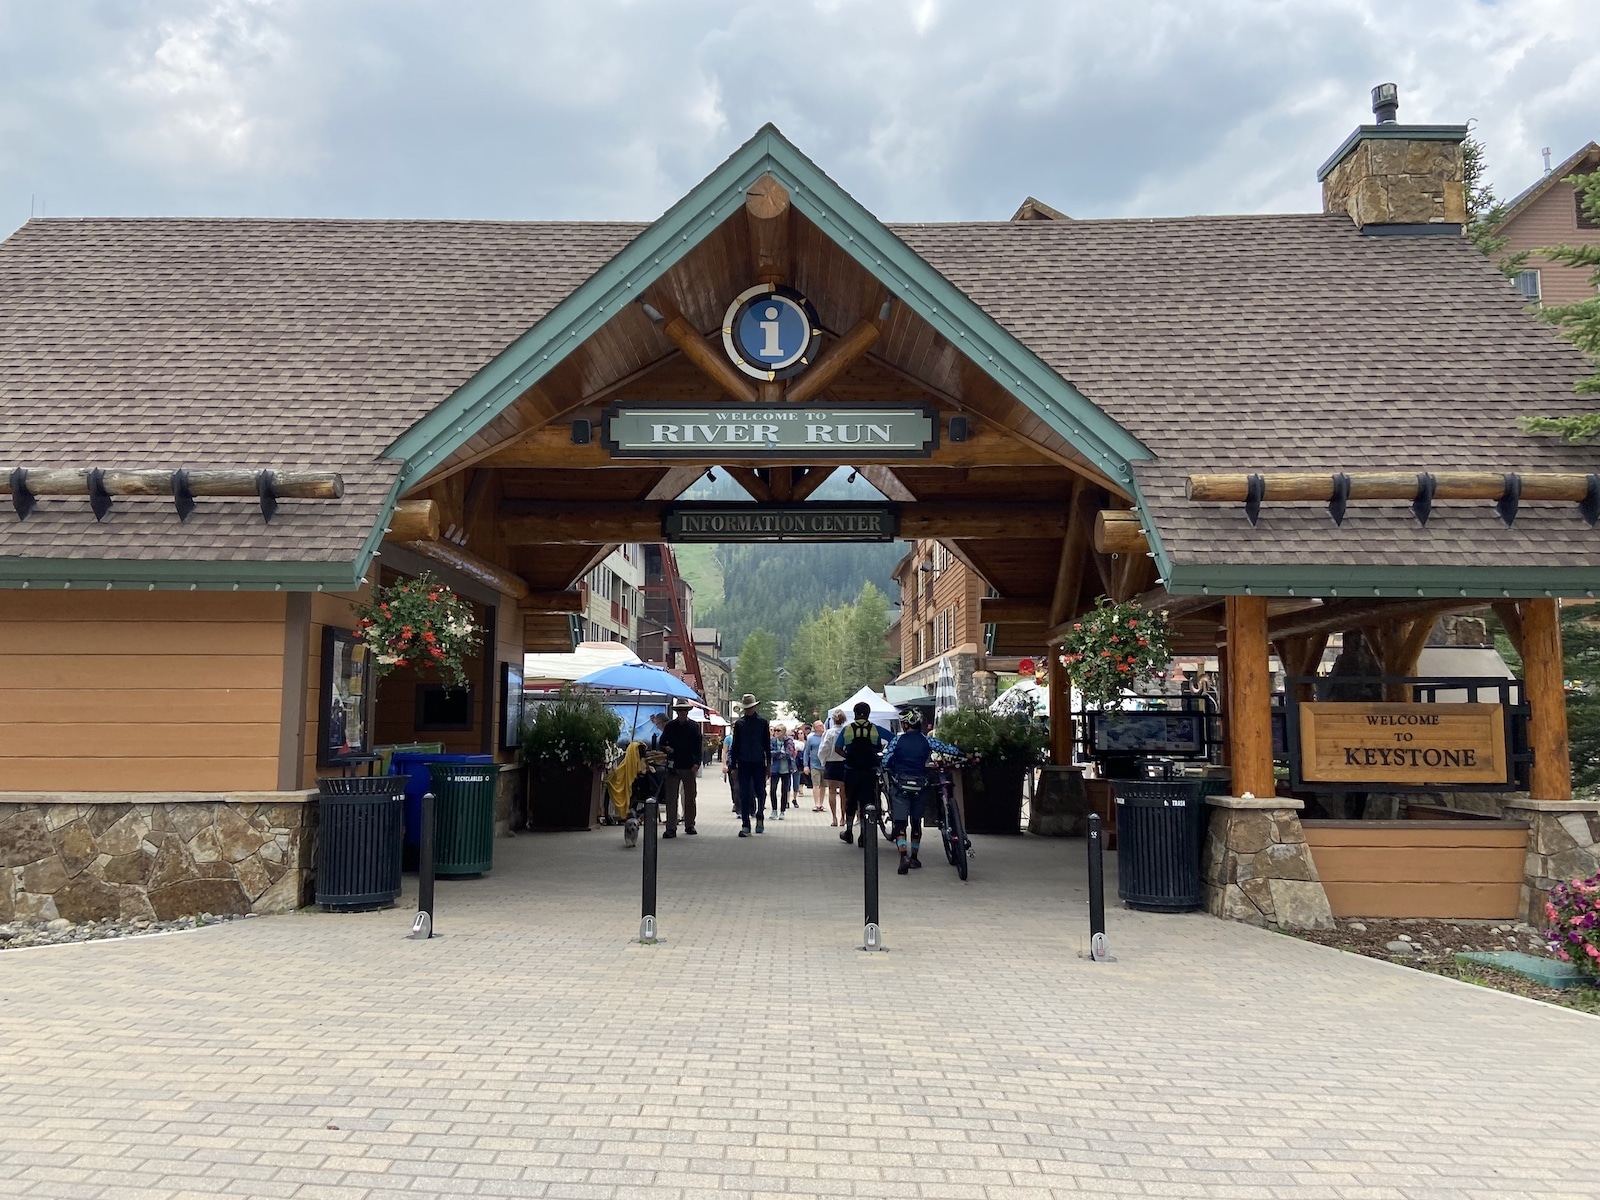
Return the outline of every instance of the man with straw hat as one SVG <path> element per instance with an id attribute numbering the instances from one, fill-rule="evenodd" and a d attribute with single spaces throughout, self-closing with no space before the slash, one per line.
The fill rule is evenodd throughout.
<path id="1" fill-rule="evenodd" d="M 730 757 L 732 768 L 736 771 L 739 793 L 740 837 L 750 837 L 751 821 L 755 817 L 755 833 L 764 833 L 764 819 L 758 807 L 765 786 L 771 760 L 770 725 L 759 713 L 759 702 L 753 694 L 747 693 L 740 698 L 743 715 L 733 725 Z"/>
<path id="2" fill-rule="evenodd" d="M 702 736 L 697 726 L 687 718 L 693 704 L 685 698 L 672 701 L 673 718 L 660 730 L 660 747 L 667 755 L 666 801 L 667 823 L 664 838 L 676 838 L 680 790 L 682 794 L 684 833 L 690 836 L 696 835 L 697 795 L 697 774 L 701 758 Z"/>

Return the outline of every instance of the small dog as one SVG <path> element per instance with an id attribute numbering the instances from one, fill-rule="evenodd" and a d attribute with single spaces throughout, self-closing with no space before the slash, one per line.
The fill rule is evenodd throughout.
<path id="1" fill-rule="evenodd" d="M 639 833 L 646 812 L 646 805 L 652 797 L 658 797 L 661 783 L 659 770 L 647 768 L 639 773 L 632 784 L 628 814 L 624 822 L 624 848 L 637 848 Z M 659 759 L 664 762 L 664 755 L 647 755 L 647 760 Z M 652 760 L 651 768 L 657 764 Z"/>

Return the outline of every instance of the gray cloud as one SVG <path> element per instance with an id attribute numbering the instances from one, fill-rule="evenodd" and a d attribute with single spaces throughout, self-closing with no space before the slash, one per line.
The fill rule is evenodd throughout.
<path id="1" fill-rule="evenodd" d="M 1510 195 L 1537 178 L 1542 145 L 1559 159 L 1600 132 L 1600 61 L 1592 55 L 1593 0 L 1253 0 L 1081 2 L 1077 0 L 916 0 L 495 2 L 491 0 L 155 0 L 62 4 L 0 0 L 0 230 L 26 220 L 34 196 L 49 214 L 190 214 L 647 218 L 658 214 L 769 119 L 870 208 L 888 219 L 1004 218 L 1029 192 L 1079 216 L 1315 209 L 1315 167 L 1367 113 L 1366 89 L 1385 78 L 1401 84 L 1403 120 L 1479 122 L 1500 193 Z"/>

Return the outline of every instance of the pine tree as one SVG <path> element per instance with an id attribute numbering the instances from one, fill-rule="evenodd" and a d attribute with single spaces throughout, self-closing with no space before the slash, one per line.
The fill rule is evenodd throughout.
<path id="1" fill-rule="evenodd" d="M 1540 318 L 1561 329 L 1561 334 L 1579 348 L 1597 367 L 1594 373 L 1578 382 L 1575 391 L 1586 394 L 1600 393 L 1600 293 L 1577 303 L 1547 307 L 1539 311 Z M 1580 416 L 1555 418 L 1541 417 L 1527 419 L 1523 425 L 1532 432 L 1557 434 L 1569 442 L 1587 441 L 1600 434 L 1600 412 Z M 1563 246 L 1545 249 L 1540 252 L 1552 262 L 1589 269 L 1588 281 L 1592 289 L 1600 291 L 1600 245 L 1586 246 Z M 1577 187 L 1585 214 L 1600 225 L 1600 170 L 1588 174 L 1569 176 L 1566 181 Z"/>
<path id="2" fill-rule="evenodd" d="M 757 628 L 746 637 L 737 661 L 735 690 L 741 694 L 753 694 L 758 700 L 761 714 L 770 720 L 775 714 L 775 705 L 778 695 L 774 636 L 766 630 Z"/>

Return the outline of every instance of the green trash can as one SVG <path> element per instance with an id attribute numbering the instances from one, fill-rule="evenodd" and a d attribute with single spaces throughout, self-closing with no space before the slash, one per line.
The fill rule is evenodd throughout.
<path id="1" fill-rule="evenodd" d="M 428 764 L 435 801 L 435 874 L 440 877 L 457 878 L 476 877 L 491 869 L 493 848 L 495 797 L 499 767 L 492 763 L 483 764 L 437 762 Z"/>

